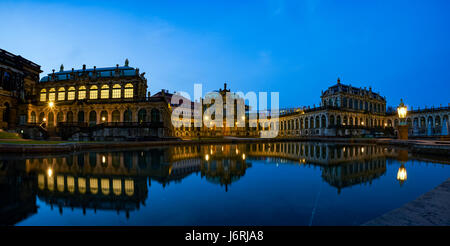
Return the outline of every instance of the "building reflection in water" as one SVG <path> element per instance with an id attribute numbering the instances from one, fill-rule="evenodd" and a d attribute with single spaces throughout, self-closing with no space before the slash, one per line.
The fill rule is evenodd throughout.
<path id="1" fill-rule="evenodd" d="M 340 192 L 343 188 L 358 184 L 368 183 L 386 173 L 386 159 L 396 156 L 395 150 L 373 145 L 359 146 L 343 146 L 334 144 L 287 142 L 283 143 L 263 143 L 231 145 L 183 145 L 170 147 L 163 149 L 154 149 L 127 151 L 84 152 L 71 155 L 52 156 L 47 158 L 37 157 L 22 159 L 8 160 L 3 157 L 0 158 L 1 172 L 0 186 L 2 199 L 0 204 L 1 224 L 14 224 L 36 212 L 36 197 L 63 213 L 65 209 L 82 209 L 85 215 L 87 209 L 96 210 L 111 210 L 127 214 L 140 209 L 150 195 L 148 189 L 153 181 L 159 183 L 164 187 L 172 183 L 178 183 L 191 174 L 197 173 L 208 182 L 222 186 L 227 192 L 233 183 L 242 178 L 255 160 L 270 160 L 274 163 L 294 164 L 307 167 L 312 166 L 319 166 L 324 180 Z"/>

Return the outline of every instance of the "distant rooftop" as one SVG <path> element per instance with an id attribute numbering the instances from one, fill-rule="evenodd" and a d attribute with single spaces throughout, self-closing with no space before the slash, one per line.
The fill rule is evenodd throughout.
<path id="1" fill-rule="evenodd" d="M 100 78 L 115 77 L 119 77 L 134 76 L 139 75 L 139 70 L 140 69 L 128 66 L 128 60 L 126 60 L 124 66 L 109 67 L 97 68 L 95 66 L 92 68 L 87 68 L 84 64 L 82 69 L 77 69 L 65 70 L 62 64 L 59 72 L 55 72 L 55 70 L 42 78 L 39 82 L 57 81 L 61 81 L 74 79 L 75 77 L 79 77 L 86 76 Z"/>
<path id="2" fill-rule="evenodd" d="M 352 94 L 361 95 L 368 95 L 374 98 L 384 100 L 386 99 L 383 97 L 378 93 L 373 92 L 371 87 L 370 86 L 368 91 L 366 88 L 359 88 L 348 85 L 343 84 L 340 82 L 340 78 L 338 78 L 336 84 L 330 87 L 324 92 L 323 91 L 323 96 L 331 95 L 339 91 Z"/>

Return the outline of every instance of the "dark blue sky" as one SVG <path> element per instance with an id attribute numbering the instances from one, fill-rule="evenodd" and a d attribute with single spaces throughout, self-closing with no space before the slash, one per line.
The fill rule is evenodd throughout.
<path id="1" fill-rule="evenodd" d="M 397 105 L 402 97 L 408 105 L 415 106 L 448 105 L 450 86 L 450 27 L 450 1 L 344 1 L 300 1 L 263 0 L 255 1 L 154 1 L 149 2 L 101 1 L 17 1 L 6 1 L 1 3 L 2 20 L 0 24 L 0 47 L 29 59 L 41 65 L 44 75 L 64 64 L 65 68 L 81 68 L 82 64 L 100 67 L 124 63 L 125 58 L 130 59 L 130 66 L 135 66 L 146 72 L 152 94 L 163 88 L 192 93 L 194 83 L 203 83 L 205 91 L 217 89 L 227 81 L 232 90 L 251 91 L 280 91 L 280 107 L 319 104 L 321 91 L 334 84 L 339 76 L 344 83 L 359 87 L 369 87 L 387 97 L 388 105 Z"/>

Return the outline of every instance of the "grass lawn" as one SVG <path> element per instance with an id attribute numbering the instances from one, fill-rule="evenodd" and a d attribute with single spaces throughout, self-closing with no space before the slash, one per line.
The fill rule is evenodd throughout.
<path id="1" fill-rule="evenodd" d="M 50 141 L 32 140 L 23 140 L 19 141 L 9 140 L 0 140 L 0 144 L 54 144 L 67 143 L 71 143 L 73 142 L 65 141 Z"/>
<path id="2" fill-rule="evenodd" d="M 21 138 L 18 134 L 14 133 L 4 132 L 6 131 L 0 131 L 0 139 L 21 139 Z"/>

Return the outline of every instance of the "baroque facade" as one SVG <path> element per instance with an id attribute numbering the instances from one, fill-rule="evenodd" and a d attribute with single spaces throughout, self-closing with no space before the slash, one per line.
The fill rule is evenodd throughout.
<path id="1" fill-rule="evenodd" d="M 339 78 L 336 84 L 328 88 L 321 96 L 321 104 L 319 107 L 284 110 L 280 111 L 279 124 L 279 137 L 322 136 L 393 136 L 397 134 L 397 127 L 400 121 L 396 111 L 390 111 L 386 110 L 386 99 L 379 94 L 372 91 L 372 88 L 358 88 L 342 84 Z M 418 110 L 409 110 L 407 116 L 406 121 L 409 126 L 410 136 L 445 136 L 449 134 L 449 124 L 448 120 L 450 113 L 450 107 L 441 107 L 437 108 Z M 269 122 L 263 122 L 263 129 L 270 129 Z"/>
<path id="2" fill-rule="evenodd" d="M 344 84 L 338 78 L 337 83 L 321 93 L 321 106 L 279 110 L 279 117 L 272 119 L 269 112 L 266 117 L 254 116 L 249 106 L 245 104 L 245 99 L 231 92 L 225 83 L 224 88 L 208 94 L 198 102 L 189 102 L 190 117 L 172 119 L 172 113 L 182 102 L 171 102 L 174 95 L 164 90 L 153 95 L 147 94 L 148 85 L 144 73 L 140 73 L 138 68 L 130 67 L 128 60 L 121 66 L 97 68 L 97 67 L 66 70 L 61 66 L 58 72 L 53 72 L 39 80 L 40 66 L 19 56 L 0 49 L 0 128 L 18 131 L 26 138 L 59 138 L 73 140 L 147 140 L 172 137 L 184 139 L 232 136 L 237 137 L 277 137 L 282 138 L 322 136 L 329 137 L 385 136 L 390 137 L 397 135 L 397 127 L 400 121 L 396 112 L 387 108 L 386 98 L 372 91 L 372 88 L 359 88 Z M 437 108 L 409 109 L 405 120 L 409 126 L 409 135 L 415 137 L 427 137 L 448 136 L 450 106 Z M 212 107 L 219 98 L 223 121 L 222 125 L 214 124 L 216 116 L 221 116 L 217 107 L 211 115 Z M 232 94 L 233 108 L 227 108 L 227 94 Z M 266 131 L 275 130 L 275 134 L 265 135 Z M 200 115 L 195 114 L 197 105 L 200 109 Z M 231 111 L 232 119 L 227 119 L 227 113 Z M 179 125 L 174 125 L 174 121 L 184 123 Z"/>
<path id="3" fill-rule="evenodd" d="M 130 67 L 127 59 L 124 66 L 100 68 L 95 67 L 88 69 L 84 64 L 82 69 L 65 71 L 62 65 L 59 72 L 54 71 L 41 79 L 36 86 L 37 94 L 33 100 L 26 104 L 28 115 L 28 124 L 44 126 L 49 133 L 66 139 L 83 140 L 125 140 L 129 138 L 138 138 L 145 139 L 168 136 L 172 133 L 169 120 L 170 111 L 167 102 L 161 97 L 153 97 L 147 96 L 147 82 L 144 73 L 140 73 L 138 68 Z"/>
<path id="4" fill-rule="evenodd" d="M 32 98 L 35 93 L 35 87 L 39 80 L 39 74 L 41 71 L 40 66 L 20 56 L 15 55 L 0 48 L 0 129 L 6 129 L 10 128 L 13 129 L 19 123 L 25 123 L 27 114 L 26 109 L 23 105 L 26 101 Z"/>

